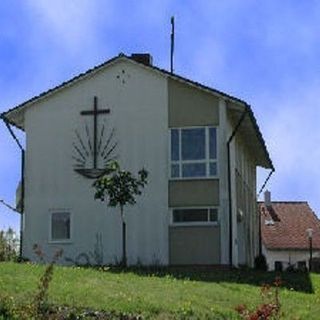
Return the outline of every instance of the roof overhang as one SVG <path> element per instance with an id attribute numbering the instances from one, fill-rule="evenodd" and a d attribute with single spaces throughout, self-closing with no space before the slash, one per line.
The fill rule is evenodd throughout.
<path id="1" fill-rule="evenodd" d="M 7 111 L 0 114 L 0 118 L 12 125 L 24 131 L 25 127 L 24 128 L 25 113 L 28 108 L 40 102 L 61 91 L 75 84 L 80 81 L 88 78 L 101 71 L 105 68 L 122 59 L 130 59 L 123 54 L 121 54 L 113 58 L 82 73 L 71 79 L 64 82 L 57 86 L 39 94 L 24 102 L 12 108 Z"/>
<path id="2" fill-rule="evenodd" d="M 235 125 L 243 118 L 242 122 L 238 129 L 239 131 L 239 135 L 250 153 L 254 159 L 257 166 L 260 166 L 264 168 L 275 170 L 269 154 L 264 140 L 260 130 L 257 123 L 256 119 L 250 106 L 246 103 L 235 103 L 231 101 L 228 105 L 227 109 L 227 113 L 230 118 L 232 123 Z"/>

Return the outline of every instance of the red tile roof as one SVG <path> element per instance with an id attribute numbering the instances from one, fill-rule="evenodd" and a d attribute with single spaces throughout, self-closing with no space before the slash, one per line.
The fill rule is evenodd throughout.
<path id="1" fill-rule="evenodd" d="M 307 202 L 272 202 L 271 207 L 266 207 L 264 203 L 260 202 L 258 204 L 261 220 L 262 242 L 267 249 L 289 249 L 304 250 L 309 248 L 309 243 L 306 230 L 309 228 L 313 228 L 313 249 L 320 249 L 320 222 L 310 207 Z M 269 223 L 272 219 L 273 223 Z"/>

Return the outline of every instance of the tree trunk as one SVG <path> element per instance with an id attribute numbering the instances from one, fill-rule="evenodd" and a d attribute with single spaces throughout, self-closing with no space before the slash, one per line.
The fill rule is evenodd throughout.
<path id="1" fill-rule="evenodd" d="M 122 245 L 123 245 L 122 248 L 122 263 L 125 268 L 127 266 L 126 249 L 126 224 L 123 220 L 122 225 L 122 239 L 123 237 L 122 242 L 123 242 Z"/>
<path id="2" fill-rule="evenodd" d="M 124 220 L 123 213 L 123 207 L 121 207 L 121 211 L 122 225 L 122 262 L 122 266 L 126 267 L 127 265 L 126 248 L 126 224 Z"/>

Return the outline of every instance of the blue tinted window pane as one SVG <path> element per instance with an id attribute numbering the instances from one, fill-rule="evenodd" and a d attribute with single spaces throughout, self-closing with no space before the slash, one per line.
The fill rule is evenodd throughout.
<path id="1" fill-rule="evenodd" d="M 173 222 L 207 222 L 208 220 L 208 210 L 206 209 L 177 209 L 173 211 Z"/>
<path id="2" fill-rule="evenodd" d="M 206 164 L 204 163 L 197 163 L 195 164 L 183 164 L 182 169 L 182 176 L 185 177 L 199 177 L 206 176 Z"/>
<path id="3" fill-rule="evenodd" d="M 209 166 L 210 176 L 216 176 L 217 174 L 217 163 L 210 163 Z"/>
<path id="4" fill-rule="evenodd" d="M 173 165 L 171 165 L 171 177 L 176 178 L 174 177 L 178 177 L 180 176 L 179 171 L 179 165 L 177 164 Z"/>
<path id="5" fill-rule="evenodd" d="M 203 128 L 198 128 L 196 129 L 185 129 L 181 130 L 182 158 L 182 160 L 198 160 L 205 159 L 205 129 Z"/>
<path id="6" fill-rule="evenodd" d="M 179 133 L 177 129 L 173 129 L 172 131 L 171 129 L 171 160 L 177 161 L 178 159 L 179 161 Z"/>
<path id="7" fill-rule="evenodd" d="M 209 151 L 210 159 L 216 159 L 217 157 L 217 141 L 216 132 L 216 128 L 210 128 L 209 131 Z"/>

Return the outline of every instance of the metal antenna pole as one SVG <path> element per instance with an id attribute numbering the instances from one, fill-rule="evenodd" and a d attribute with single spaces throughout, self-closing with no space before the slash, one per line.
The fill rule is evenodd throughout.
<path id="1" fill-rule="evenodd" d="M 175 24 L 174 17 L 173 15 L 171 18 L 171 43 L 170 60 L 170 71 L 172 74 L 174 70 L 173 67 L 173 63 L 174 47 L 174 39 L 175 31 L 175 27 L 174 22 Z"/>

